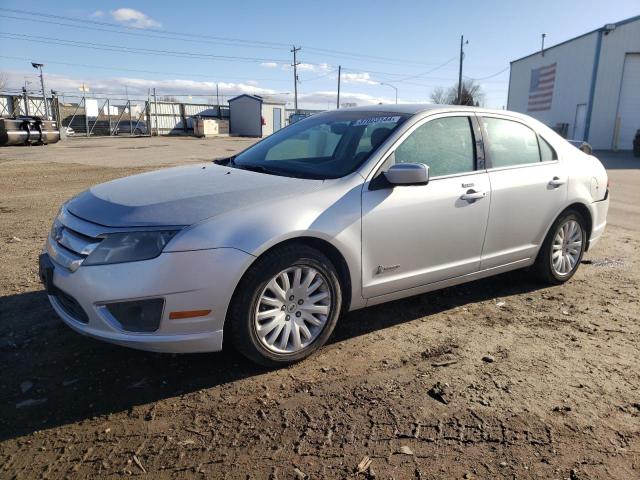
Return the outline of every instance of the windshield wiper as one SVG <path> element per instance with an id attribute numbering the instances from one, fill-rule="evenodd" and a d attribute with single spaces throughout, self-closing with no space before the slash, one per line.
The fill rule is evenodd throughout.
<path id="1" fill-rule="evenodd" d="M 233 167 L 236 165 L 235 164 L 234 160 L 236 156 L 235 155 L 230 157 L 219 159 L 213 160 L 213 163 L 223 166 Z"/>
<path id="2" fill-rule="evenodd" d="M 283 176 L 284 175 L 286 176 L 287 174 L 279 171 L 270 169 L 261 165 L 251 164 L 237 164 L 236 165 L 234 161 L 233 166 L 240 169 L 256 172 L 267 174 Z"/>

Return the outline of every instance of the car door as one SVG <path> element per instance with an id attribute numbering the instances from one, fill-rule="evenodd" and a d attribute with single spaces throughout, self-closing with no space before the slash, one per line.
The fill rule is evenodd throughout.
<path id="1" fill-rule="evenodd" d="M 409 129 L 390 150 L 387 159 L 370 182 L 365 182 L 362 195 L 362 260 L 363 296 L 367 298 L 412 288 L 478 271 L 488 216 L 491 193 L 489 181 L 482 160 L 476 153 L 482 149 L 476 141 L 480 136 L 476 121 L 472 116 L 451 114 L 428 118 Z M 430 168 L 429 184 L 410 186 L 392 186 L 384 181 L 383 172 L 393 163 L 424 163 Z"/>
<path id="2" fill-rule="evenodd" d="M 550 224 L 566 203 L 567 195 L 568 172 L 549 143 L 526 124 L 512 117 L 479 115 L 484 139 L 487 170 L 491 184 L 492 195 L 486 239 L 483 250 L 481 268 L 486 269 L 517 262 L 527 262 L 534 258 Z"/>

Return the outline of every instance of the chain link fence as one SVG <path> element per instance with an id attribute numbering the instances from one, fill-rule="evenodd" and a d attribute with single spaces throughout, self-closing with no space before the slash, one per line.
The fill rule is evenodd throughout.
<path id="1" fill-rule="evenodd" d="M 114 95 L 65 95 L 55 94 L 47 98 L 51 119 L 58 120 L 65 136 L 112 136 L 189 135 L 193 134 L 194 119 L 200 117 L 218 119 L 220 134 L 228 133 L 229 106 L 212 104 L 188 103 L 172 99 L 158 100 L 157 96 L 150 95 L 146 98 L 130 98 Z M 0 117 L 31 116 L 46 117 L 43 96 L 26 90 L 19 94 L 12 92 L 0 92 Z"/>

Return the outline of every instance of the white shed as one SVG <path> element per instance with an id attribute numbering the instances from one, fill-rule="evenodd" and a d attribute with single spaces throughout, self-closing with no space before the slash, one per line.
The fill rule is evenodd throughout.
<path id="1" fill-rule="evenodd" d="M 568 139 L 587 140 L 596 149 L 631 150 L 633 138 L 640 125 L 640 15 L 615 23 L 611 23 L 593 31 L 511 62 L 508 103 L 508 109 L 531 115 L 549 126 L 560 128 Z"/>
<path id="2" fill-rule="evenodd" d="M 255 95 L 242 94 L 229 100 L 229 134 L 237 136 L 262 137 L 267 136 L 284 127 L 285 125 L 285 104 L 281 103 L 264 101 L 262 97 Z"/>

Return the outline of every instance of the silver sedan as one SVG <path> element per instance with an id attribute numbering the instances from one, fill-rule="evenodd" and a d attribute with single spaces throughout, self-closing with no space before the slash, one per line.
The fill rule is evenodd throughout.
<path id="1" fill-rule="evenodd" d="M 40 260 L 40 272 L 54 310 L 71 328 L 88 336 L 139 349 L 167 352 L 219 351 L 227 341 L 252 360 L 270 366 L 285 365 L 307 357 L 325 343 L 344 312 L 527 267 L 543 282 L 559 285 L 573 277 L 584 253 L 603 235 L 608 207 L 608 179 L 599 160 L 577 149 L 542 124 L 522 114 L 473 108 L 414 105 L 395 105 L 341 110 L 315 115 L 279 131 L 230 159 L 136 175 L 96 186 L 67 201 L 55 220 Z"/>

